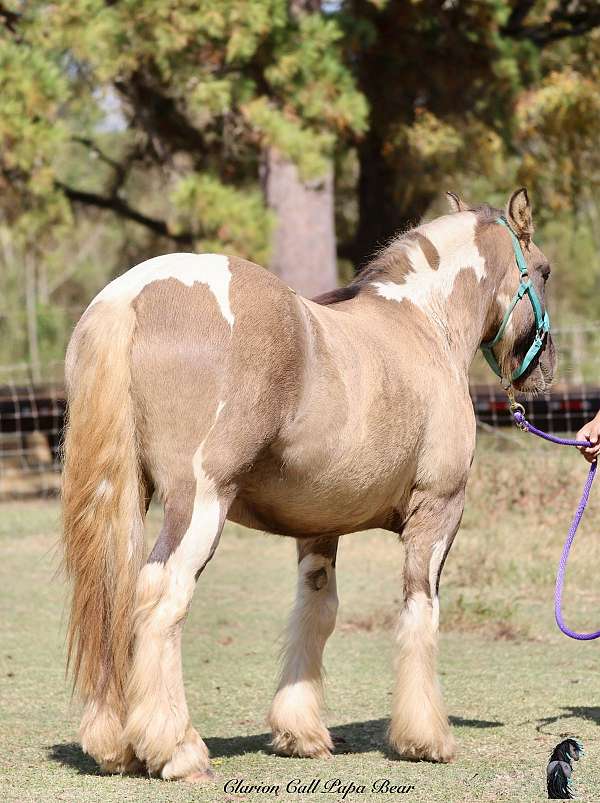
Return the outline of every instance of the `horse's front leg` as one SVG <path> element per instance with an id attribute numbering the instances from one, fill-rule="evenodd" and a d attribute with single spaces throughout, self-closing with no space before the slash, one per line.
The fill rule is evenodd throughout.
<path id="1" fill-rule="evenodd" d="M 325 538 L 298 541 L 298 581 L 295 605 L 288 623 L 280 682 L 269 713 L 268 720 L 273 734 L 272 747 L 276 752 L 287 755 L 310 757 L 328 757 L 333 749 L 331 737 L 321 718 L 322 696 L 322 660 L 325 643 L 334 630 L 338 604 L 335 573 L 335 562 L 338 538 Z"/>
<path id="2" fill-rule="evenodd" d="M 402 757 L 447 762 L 453 759 L 456 749 L 442 697 L 436 670 L 439 612 L 438 589 L 442 567 L 459 525 L 464 505 L 464 490 L 452 497 L 444 499 L 423 498 L 417 501 L 415 511 L 407 521 L 403 533 L 406 549 L 404 573 L 404 604 L 399 620 L 397 635 L 396 677 L 391 722 L 388 735 L 391 747 Z"/>

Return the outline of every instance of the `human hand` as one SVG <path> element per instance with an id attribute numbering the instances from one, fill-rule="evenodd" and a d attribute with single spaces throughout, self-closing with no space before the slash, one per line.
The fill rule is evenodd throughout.
<path id="1" fill-rule="evenodd" d="M 586 447 L 578 447 L 580 452 L 589 463 L 594 462 L 600 453 L 600 411 L 593 420 L 584 425 L 577 434 L 576 439 L 581 441 L 588 440 L 590 445 Z"/>

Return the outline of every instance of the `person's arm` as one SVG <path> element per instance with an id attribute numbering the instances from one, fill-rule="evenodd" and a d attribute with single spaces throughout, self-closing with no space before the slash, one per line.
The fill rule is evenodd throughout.
<path id="1" fill-rule="evenodd" d="M 594 462 L 600 453 L 600 410 L 593 419 L 581 428 L 576 437 L 577 440 L 588 440 L 590 444 L 588 447 L 578 447 L 581 453 L 588 462 Z"/>

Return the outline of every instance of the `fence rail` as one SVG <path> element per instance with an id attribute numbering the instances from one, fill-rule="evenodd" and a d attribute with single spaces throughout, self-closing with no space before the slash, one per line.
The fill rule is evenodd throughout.
<path id="1" fill-rule="evenodd" d="M 1 367 L 0 372 L 0 499 L 57 494 L 60 484 L 60 445 L 63 431 L 66 405 L 63 380 L 62 364 L 47 366 L 44 382 L 38 383 L 34 382 L 28 366 L 23 364 Z"/>
<path id="2" fill-rule="evenodd" d="M 528 420 L 540 428 L 550 432 L 575 433 L 600 410 L 600 387 L 579 387 L 553 391 L 548 394 L 538 396 L 532 399 L 519 399 L 525 408 Z M 501 388 L 492 386 L 471 387 L 471 394 L 477 419 L 483 423 L 496 427 L 512 426 L 507 396 Z"/>
<path id="3" fill-rule="evenodd" d="M 29 495 L 56 494 L 60 484 L 60 450 L 66 409 L 62 363 L 56 363 L 45 367 L 42 382 L 37 381 L 27 364 L 0 367 L 0 499 Z M 541 428 L 551 432 L 577 432 L 600 408 L 600 386 L 583 384 L 584 379 L 591 376 L 600 381 L 600 323 L 589 326 L 564 328 L 555 334 L 560 353 L 561 375 L 551 393 L 524 401 L 528 419 Z M 477 418 L 486 430 L 491 426 L 495 431 L 512 425 L 507 399 L 499 384 L 476 384 L 477 378 L 489 376 L 487 370 L 478 371 L 476 366 L 471 392 Z"/>
<path id="4" fill-rule="evenodd" d="M 0 386 L 0 498 L 57 493 L 60 483 L 60 447 L 64 424 L 66 404 L 63 387 L 59 385 L 12 384 Z M 583 387 L 554 392 L 524 402 L 529 421 L 550 432 L 575 432 L 600 409 L 600 387 L 588 388 Z M 479 422 L 494 428 L 511 426 L 512 420 L 508 412 L 508 400 L 502 389 L 496 386 L 475 386 L 471 390 L 476 416 Z"/>

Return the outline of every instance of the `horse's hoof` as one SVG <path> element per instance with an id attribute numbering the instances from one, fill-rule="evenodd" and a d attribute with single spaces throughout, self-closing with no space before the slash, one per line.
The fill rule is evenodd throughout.
<path id="1" fill-rule="evenodd" d="M 390 744 L 392 749 L 400 759 L 412 761 L 427 761 L 437 763 L 449 763 L 453 761 L 456 756 L 456 743 L 452 734 L 449 734 L 429 744 L 423 743 L 396 742 L 392 741 Z"/>
<path id="2" fill-rule="evenodd" d="M 183 778 L 182 780 L 188 783 L 192 783 L 196 784 L 203 783 L 213 783 L 216 781 L 216 777 L 212 770 L 208 769 L 206 770 L 192 773 Z"/>
<path id="3" fill-rule="evenodd" d="M 179 744 L 168 762 L 164 764 L 159 775 L 165 780 L 194 779 L 193 782 L 207 781 L 210 776 L 214 777 L 210 767 L 208 751 L 205 744 L 195 729 L 189 726 L 184 741 Z"/>
<path id="4" fill-rule="evenodd" d="M 327 730 L 324 728 L 322 733 L 309 736 L 305 735 L 298 735 L 287 732 L 282 732 L 274 734 L 270 746 L 274 753 L 282 756 L 321 759 L 328 759 L 332 757 L 332 752 L 334 746 Z"/>
<path id="5" fill-rule="evenodd" d="M 145 764 L 137 758 L 130 746 L 128 746 L 119 758 L 112 761 L 99 761 L 100 768 L 103 774 L 121 774 L 134 775 L 145 774 L 146 771 Z"/>
<path id="6" fill-rule="evenodd" d="M 122 770 L 123 774 L 134 775 L 147 774 L 146 767 L 144 763 L 135 756 Z"/>

